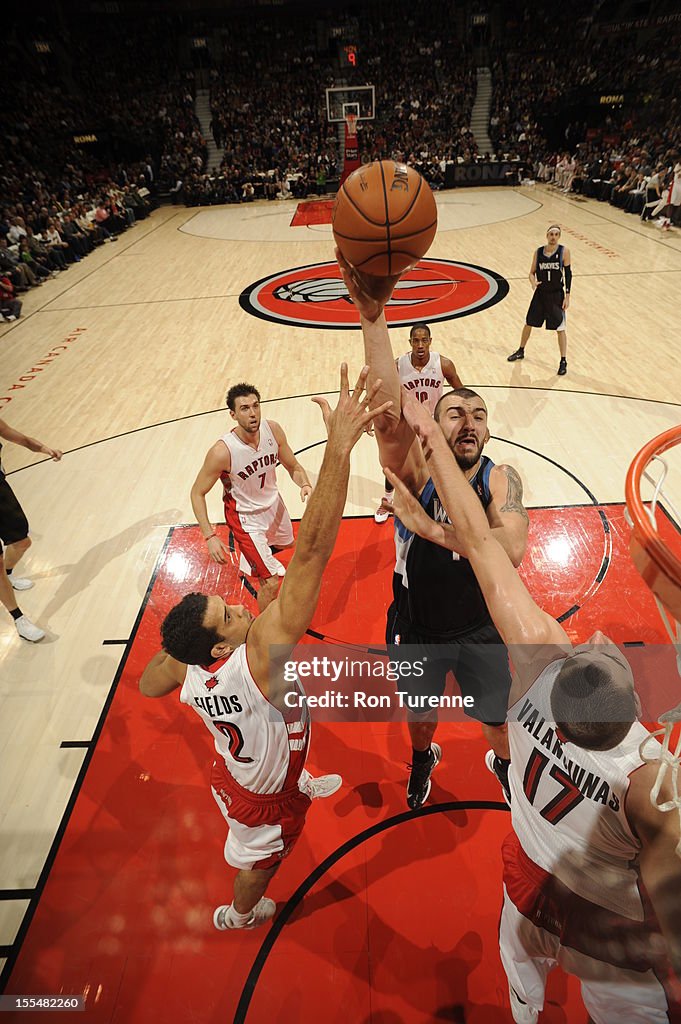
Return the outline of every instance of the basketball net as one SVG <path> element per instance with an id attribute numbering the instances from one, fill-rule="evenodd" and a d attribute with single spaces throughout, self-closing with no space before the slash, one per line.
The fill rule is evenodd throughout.
<path id="1" fill-rule="evenodd" d="M 675 728 L 681 721 L 681 701 L 676 707 L 661 715 L 659 720 L 663 727 L 648 736 L 639 746 L 639 754 L 644 762 L 649 763 L 659 760 L 659 768 L 650 795 L 651 804 L 663 813 L 677 809 L 681 825 L 681 799 L 679 771 L 681 764 L 681 729 L 672 749 L 672 736 Z M 659 476 L 656 481 L 646 468 L 641 475 L 655 487 L 650 507 L 645 510 L 656 530 L 656 509 L 661 496 L 677 521 L 680 521 L 678 512 L 662 488 L 668 474 L 667 462 L 660 456 L 656 454 L 651 460 L 659 465 Z M 658 598 L 653 594 L 664 625 L 676 653 L 677 670 L 681 676 L 681 625 Z M 672 790 L 672 799 L 660 801 L 660 792 L 667 776 Z M 681 838 L 674 851 L 681 858 Z M 630 526 L 631 519 L 627 510 L 625 514 Z M 661 743 L 661 750 L 656 742 Z"/>
<path id="2" fill-rule="evenodd" d="M 358 117 L 358 112 L 345 111 L 344 115 L 345 127 L 343 170 L 340 182 L 341 185 L 352 172 L 360 166 L 359 152 L 357 135 Z"/>

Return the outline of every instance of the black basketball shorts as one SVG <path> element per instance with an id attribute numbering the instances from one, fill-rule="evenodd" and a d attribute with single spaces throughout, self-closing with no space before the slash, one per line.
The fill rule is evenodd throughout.
<path id="1" fill-rule="evenodd" d="M 544 285 L 539 285 L 535 290 L 526 317 L 526 325 L 538 328 L 545 324 L 546 330 L 557 331 L 566 329 L 565 320 L 565 312 L 562 307 L 564 296 L 563 291 L 543 291 Z"/>
<path id="2" fill-rule="evenodd" d="M 491 621 L 480 628 L 452 639 L 438 641 L 421 635 L 397 615 L 394 604 L 388 610 L 386 642 L 389 646 L 399 644 L 390 651 L 390 657 L 396 660 L 404 660 L 399 648 L 410 644 L 410 658 L 424 659 L 424 675 L 420 677 L 405 677 L 400 680 L 400 687 L 410 696 L 442 696 L 445 690 L 447 673 L 452 672 L 463 697 L 473 697 L 473 708 L 464 708 L 466 715 L 490 726 L 500 726 L 506 721 L 511 681 L 508 652 L 498 631 Z M 431 709 L 427 707 L 420 710 L 412 709 L 413 714 L 428 714 Z"/>
<path id="3" fill-rule="evenodd" d="M 0 542 L 9 545 L 28 537 L 29 527 L 28 521 L 20 504 L 6 480 L 4 474 L 0 473 Z"/>

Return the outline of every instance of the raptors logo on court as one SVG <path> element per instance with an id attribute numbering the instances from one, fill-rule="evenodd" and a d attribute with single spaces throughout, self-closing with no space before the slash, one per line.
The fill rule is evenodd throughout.
<path id="1" fill-rule="evenodd" d="M 410 325 L 416 321 L 432 323 L 469 315 L 487 308 L 502 300 L 508 292 L 508 282 L 496 272 L 474 265 L 444 260 L 424 259 L 400 280 L 386 309 L 387 324 L 392 327 Z M 263 279 L 245 288 L 239 298 L 240 306 L 250 314 L 271 321 L 310 328 L 359 329 L 358 316 L 340 276 L 338 265 L 332 261 L 290 269 Z"/>

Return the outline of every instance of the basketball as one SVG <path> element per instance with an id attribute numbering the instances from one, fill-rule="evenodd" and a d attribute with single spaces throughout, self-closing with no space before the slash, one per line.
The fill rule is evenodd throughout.
<path id="1" fill-rule="evenodd" d="M 437 211 L 434 197 L 429 186 L 416 170 L 390 159 L 360 167 L 349 176 L 339 190 L 335 203 L 332 222 L 334 238 L 345 259 L 363 273 L 378 276 L 393 276 L 411 268 L 426 254 L 435 236 L 437 225 Z"/>

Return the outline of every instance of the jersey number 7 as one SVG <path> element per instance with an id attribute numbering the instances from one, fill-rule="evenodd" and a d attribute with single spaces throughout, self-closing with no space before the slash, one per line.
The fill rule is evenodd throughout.
<path id="1" fill-rule="evenodd" d="M 566 815 L 583 801 L 584 797 L 567 773 L 556 764 L 552 764 L 549 774 L 561 787 L 557 795 L 540 810 L 540 814 L 552 825 L 557 825 Z M 541 779 L 549 762 L 548 757 L 534 748 L 528 761 L 523 782 L 523 789 L 529 801 L 533 805 Z"/>

